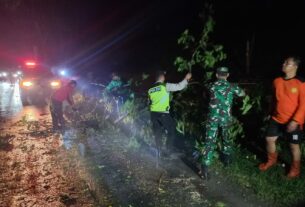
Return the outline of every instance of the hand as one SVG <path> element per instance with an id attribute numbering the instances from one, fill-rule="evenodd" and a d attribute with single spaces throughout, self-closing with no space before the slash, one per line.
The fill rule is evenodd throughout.
<path id="1" fill-rule="evenodd" d="M 192 74 L 190 72 L 186 74 L 185 78 L 188 82 L 192 77 Z"/>
<path id="2" fill-rule="evenodd" d="M 265 117 L 265 120 L 268 121 L 271 119 L 271 115 L 269 115 Z"/>
<path id="3" fill-rule="evenodd" d="M 295 131 L 297 129 L 298 125 L 299 124 L 295 121 L 293 120 L 288 123 L 286 131 L 289 132 Z"/>

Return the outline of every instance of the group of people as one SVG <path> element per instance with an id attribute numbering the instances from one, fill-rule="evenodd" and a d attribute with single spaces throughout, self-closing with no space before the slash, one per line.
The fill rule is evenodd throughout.
<path id="1" fill-rule="evenodd" d="M 300 64 L 300 60 L 296 57 L 289 57 L 284 61 L 282 69 L 284 76 L 277 78 L 273 81 L 273 107 L 266 133 L 266 139 L 267 161 L 259 165 L 260 171 L 266 171 L 277 163 L 278 154 L 276 150 L 276 142 L 279 137 L 284 137 L 289 140 L 292 157 L 292 162 L 287 178 L 295 178 L 300 176 L 301 155 L 300 144 L 303 137 L 303 127 L 305 116 L 305 81 L 297 76 L 297 70 Z M 221 152 L 221 160 L 226 167 L 231 163 L 233 147 L 233 143 L 229 136 L 229 129 L 232 124 L 232 116 L 231 112 L 234 97 L 241 97 L 245 96 L 245 91 L 235 84 L 228 82 L 229 70 L 227 67 L 221 67 L 216 69 L 216 81 L 208 84 L 207 88 L 210 97 L 206 125 L 203 156 L 199 174 L 207 180 L 209 176 L 209 167 L 212 163 L 219 139 L 221 138 L 222 143 Z M 155 78 L 155 83 L 148 89 L 148 95 L 150 102 L 149 108 L 150 108 L 152 127 L 158 152 L 158 156 L 166 156 L 175 151 L 174 143 L 176 140 L 176 125 L 170 114 L 170 93 L 183 90 L 188 84 L 192 77 L 192 73 L 187 73 L 182 81 L 178 83 L 166 83 L 166 73 L 163 71 L 157 71 Z M 76 86 L 76 82 L 72 80 L 65 86 L 59 89 L 52 95 L 51 102 L 51 112 L 54 131 L 64 127 L 64 122 L 62 109 L 63 101 L 67 100 L 70 105 L 74 105 L 72 97 L 73 90 Z M 111 83 L 106 87 L 110 90 L 114 88 L 117 90 L 117 85 L 122 85 L 120 78 L 115 74 Z M 165 131 L 167 135 L 166 144 L 167 145 L 163 146 L 163 135 Z"/>
<path id="2" fill-rule="evenodd" d="M 210 95 L 209 108 L 207 118 L 205 142 L 203 157 L 204 162 L 201 166 L 200 175 L 204 178 L 208 178 L 208 168 L 211 164 L 216 150 L 218 141 L 217 138 L 219 129 L 221 130 L 222 144 L 222 155 L 225 165 L 229 164 L 233 145 L 232 140 L 229 139 L 228 130 L 232 121 L 231 110 L 234 96 L 244 97 L 245 93 L 241 88 L 234 84 L 229 83 L 227 79 L 229 76 L 229 69 L 226 67 L 221 67 L 216 69 L 216 76 L 217 80 L 207 86 Z M 175 124 L 169 113 L 170 105 L 169 92 L 184 90 L 192 76 L 189 72 L 179 84 L 165 83 L 165 74 L 161 71 L 156 73 L 156 83 L 148 91 L 148 95 L 151 101 L 150 108 L 152 125 L 158 151 L 165 155 L 172 152 L 174 148 L 173 143 L 176 138 Z M 165 149 L 162 149 L 162 130 L 166 130 L 168 136 Z"/>
<path id="3" fill-rule="evenodd" d="M 266 171 L 277 163 L 278 154 L 276 151 L 276 142 L 279 137 L 288 139 L 290 146 L 292 157 L 291 167 L 287 175 L 290 179 L 300 177 L 301 156 L 300 143 L 303 138 L 303 127 L 305 116 L 305 81 L 301 78 L 297 76 L 297 71 L 300 64 L 300 59 L 296 57 L 288 57 L 284 62 L 282 67 L 283 77 L 276 78 L 273 82 L 273 100 L 271 104 L 273 108 L 270 114 L 269 121 L 266 132 L 266 138 L 267 161 L 259 165 L 260 171 Z M 216 69 L 216 81 L 207 85 L 207 89 L 210 97 L 206 124 L 203 157 L 199 173 L 203 178 L 208 179 L 209 175 L 208 168 L 212 163 L 219 139 L 221 136 L 222 145 L 220 157 L 225 166 L 231 163 L 233 147 L 233 143 L 229 136 L 229 129 L 232 124 L 232 118 L 231 111 L 234 97 L 240 97 L 245 96 L 245 92 L 235 84 L 228 83 L 229 71 L 228 67 L 221 67 Z M 167 131 L 167 138 L 165 154 L 171 151 L 175 137 L 175 123 L 169 113 L 170 104 L 169 93 L 175 91 L 183 90 L 188 84 L 192 76 L 189 72 L 179 84 L 165 83 L 165 73 L 159 71 L 156 75 L 156 82 L 148 91 L 148 95 L 151 101 L 150 105 L 151 117 L 156 144 L 158 149 L 162 154 L 162 132 Z"/>
<path id="4" fill-rule="evenodd" d="M 52 120 L 53 131 L 62 131 L 65 127 L 65 123 L 63 109 L 63 104 L 66 100 L 71 107 L 72 105 L 72 110 L 76 111 L 76 108 L 74 106 L 73 95 L 75 87 L 76 89 L 77 83 L 75 80 L 71 80 L 67 85 L 65 85 L 54 92 L 51 97 L 50 109 Z M 120 89 L 124 86 L 123 82 L 117 73 L 112 73 L 112 79 L 109 83 L 105 88 L 105 92 L 112 95 L 112 96 L 118 98 L 116 99 L 123 98 L 124 93 Z"/>

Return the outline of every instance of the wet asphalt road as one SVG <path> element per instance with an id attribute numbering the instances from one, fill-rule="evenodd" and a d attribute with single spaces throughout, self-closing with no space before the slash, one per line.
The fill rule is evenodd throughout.
<path id="1" fill-rule="evenodd" d="M 39 116 L 45 115 L 49 113 L 47 105 L 37 105 L 27 106 L 23 107 L 21 101 L 20 97 L 19 86 L 17 83 L 13 85 L 9 83 L 5 82 L 0 82 L 0 119 L 1 121 L 8 120 L 19 120 L 24 116 L 32 120 L 38 120 Z"/>
<path id="2" fill-rule="evenodd" d="M 85 169 L 77 167 L 79 158 L 76 154 L 75 158 L 72 153 L 62 148 L 63 139 L 59 134 L 49 132 L 51 125 L 51 120 L 47 105 L 33 105 L 23 107 L 20 98 L 19 88 L 18 84 L 12 85 L 4 82 L 0 82 L 0 181 L 0 207 L 18 207 L 22 206 L 57 207 L 71 206 L 80 207 L 93 207 L 95 202 L 87 189 L 87 185 L 80 175 L 81 170 Z M 29 129 L 29 123 L 34 123 L 31 121 L 38 121 L 38 129 Z M 25 115 L 26 124 L 20 121 Z"/>

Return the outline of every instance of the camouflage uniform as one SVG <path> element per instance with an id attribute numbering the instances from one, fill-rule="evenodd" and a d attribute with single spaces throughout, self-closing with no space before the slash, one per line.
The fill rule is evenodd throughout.
<path id="1" fill-rule="evenodd" d="M 222 142 L 222 151 L 223 155 L 229 156 L 232 152 L 232 142 L 229 138 L 228 130 L 230 126 L 232 120 L 231 111 L 233 100 L 234 95 L 243 96 L 244 94 L 243 90 L 236 85 L 231 84 L 226 80 L 220 79 L 215 82 L 209 85 L 208 87 L 210 95 L 209 111 L 208 114 L 206 128 L 206 136 L 204 147 L 203 160 L 203 164 L 207 166 L 211 164 L 217 145 L 217 138 L 219 130 L 221 128 Z"/>

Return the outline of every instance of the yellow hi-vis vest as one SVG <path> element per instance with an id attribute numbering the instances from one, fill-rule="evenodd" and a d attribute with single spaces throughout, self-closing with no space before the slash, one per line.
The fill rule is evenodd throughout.
<path id="1" fill-rule="evenodd" d="M 170 96 L 169 92 L 167 92 L 165 84 L 159 83 L 156 84 L 156 85 L 148 90 L 148 95 L 150 99 L 151 104 L 150 105 L 150 111 L 155 112 L 168 112 L 170 107 L 170 103 L 169 105 L 170 100 Z"/>

